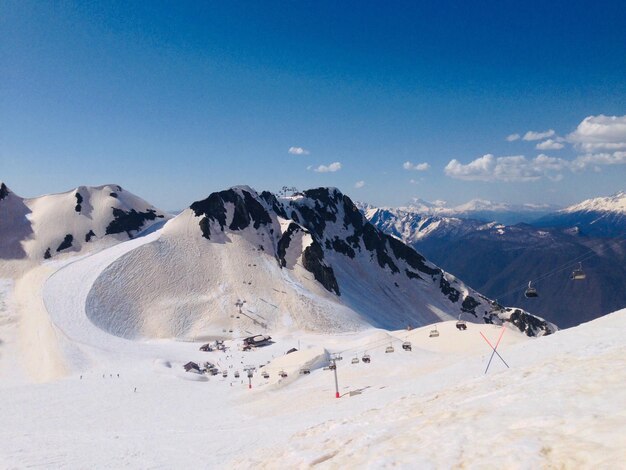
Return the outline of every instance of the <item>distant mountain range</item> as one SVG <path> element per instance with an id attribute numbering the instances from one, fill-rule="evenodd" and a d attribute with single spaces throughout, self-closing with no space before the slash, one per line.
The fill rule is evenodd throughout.
<path id="1" fill-rule="evenodd" d="M 589 199 L 538 219 L 533 225 L 541 227 L 574 228 L 584 235 L 596 237 L 624 237 L 626 233 L 626 192 L 621 191 L 611 196 Z"/>
<path id="2" fill-rule="evenodd" d="M 447 202 L 439 200 L 430 202 L 415 197 L 409 204 L 397 209 L 414 214 L 453 218 L 472 219 L 483 221 L 497 221 L 501 223 L 510 224 L 522 222 L 531 222 L 560 209 L 560 207 L 552 204 L 517 204 L 499 203 L 481 199 L 473 199 L 466 203 L 455 206 L 449 206 Z"/>
<path id="3" fill-rule="evenodd" d="M 500 223 L 434 215 L 424 215 L 423 211 L 413 212 L 409 208 L 389 209 L 378 209 L 362 204 L 361 208 L 368 219 L 380 229 L 406 242 L 449 272 L 453 272 L 474 288 L 503 303 L 519 305 L 552 321 L 563 327 L 573 326 L 626 306 L 626 194 L 621 192 L 610 197 L 591 199 L 544 216 L 532 224 L 507 225 Z M 568 275 L 577 265 L 581 260 L 588 277 L 583 281 L 570 281 Z M 538 280 L 535 284 L 541 295 L 536 299 L 526 299 L 523 294 L 529 280 Z"/>

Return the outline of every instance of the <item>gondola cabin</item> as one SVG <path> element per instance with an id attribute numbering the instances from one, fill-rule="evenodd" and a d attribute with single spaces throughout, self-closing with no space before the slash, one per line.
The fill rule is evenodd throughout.
<path id="1" fill-rule="evenodd" d="M 571 274 L 570 278 L 573 280 L 583 280 L 587 277 L 585 273 L 582 269 L 582 265 L 580 262 L 579 265 Z"/>
<path id="2" fill-rule="evenodd" d="M 538 297 L 538 293 L 536 289 L 531 285 L 531 280 L 528 284 L 528 286 L 524 293 L 525 297 L 528 298 L 534 298 Z"/>

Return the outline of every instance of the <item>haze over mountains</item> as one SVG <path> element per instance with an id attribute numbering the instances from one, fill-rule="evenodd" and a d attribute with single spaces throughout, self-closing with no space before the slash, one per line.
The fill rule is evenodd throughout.
<path id="1" fill-rule="evenodd" d="M 450 206 L 446 201 L 438 200 L 431 202 L 415 197 L 407 206 L 399 208 L 404 211 L 426 215 L 461 218 L 469 218 L 484 221 L 496 221 L 507 224 L 533 221 L 558 210 L 559 206 L 551 204 L 514 204 L 494 202 L 483 199 L 473 199 L 460 205 Z"/>
<path id="2" fill-rule="evenodd" d="M 532 224 L 505 225 L 501 223 L 434 215 L 429 211 L 425 214 L 419 208 L 379 209 L 362 205 L 366 217 L 380 229 L 405 241 L 448 271 L 455 273 L 471 286 L 504 303 L 519 305 L 564 327 L 572 326 L 625 306 L 626 298 L 623 287 L 626 283 L 626 257 L 624 239 L 626 232 L 626 195 L 621 192 L 609 197 L 591 199 L 539 218 Z M 588 277 L 583 281 L 572 282 L 568 276 L 577 265 L 581 260 Z M 526 299 L 523 294 L 529 280 L 538 280 L 535 284 L 541 295 L 536 299 Z"/>

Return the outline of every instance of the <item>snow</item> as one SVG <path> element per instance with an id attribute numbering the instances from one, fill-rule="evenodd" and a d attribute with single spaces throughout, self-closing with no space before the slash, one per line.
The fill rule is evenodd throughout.
<path id="1" fill-rule="evenodd" d="M 127 339 L 148 338 L 241 337 L 264 332 L 312 331 L 334 333 L 359 330 L 373 326 L 400 327 L 456 318 L 460 304 L 451 302 L 430 278 L 415 280 L 403 275 L 395 276 L 372 259 L 369 252 L 357 251 L 354 259 L 329 250 L 324 258 L 332 267 L 341 290 L 341 297 L 327 291 L 302 264 L 302 253 L 312 242 L 311 236 L 303 230 L 296 232 L 284 256 L 285 264 L 283 269 L 276 261 L 275 237 L 285 231 L 286 221 L 280 218 L 265 226 L 234 231 L 221 228 L 217 222 L 211 222 L 211 240 L 204 239 L 198 227 L 199 219 L 192 210 L 186 210 L 170 221 L 160 230 L 132 244 L 124 243 L 90 259 L 78 261 L 51 279 L 51 291 L 72 284 L 74 279 L 93 279 L 84 295 L 86 317 L 100 329 Z M 326 239 L 345 238 L 342 214 L 338 214 L 337 223 L 326 223 L 325 230 Z M 246 300 L 245 314 L 236 319 L 231 316 L 234 304 L 240 299 Z M 474 294 L 452 276 L 447 279 L 460 291 Z M 101 268 L 92 270 L 93 259 Z M 62 306 L 50 307 L 54 310 L 64 310 Z M 233 216 L 227 212 L 227 222 Z"/>
<path id="2" fill-rule="evenodd" d="M 191 211 L 185 211 L 162 228 L 97 252 L 48 261 L 13 279 L 0 280 L 0 468 L 90 468 L 153 467 L 302 468 L 387 467 L 422 468 L 617 468 L 625 462 L 626 426 L 625 309 L 580 326 L 540 338 L 529 338 L 511 326 L 468 323 L 466 331 L 458 331 L 446 305 L 425 286 L 412 298 L 424 303 L 423 323 L 436 322 L 439 337 L 430 337 L 431 324 L 410 330 L 393 331 L 374 328 L 362 312 L 384 316 L 402 303 L 375 292 L 375 278 L 358 259 L 335 274 L 349 293 L 341 303 L 309 277 L 293 253 L 287 259 L 292 268 L 280 270 L 274 258 L 257 250 L 260 240 L 249 233 L 236 237 L 224 231 L 217 242 L 203 240 Z M 240 350 L 240 337 L 266 332 L 259 322 L 268 322 L 274 344 L 249 351 Z M 182 366 L 189 361 L 214 363 L 228 377 L 185 373 Z M 325 369 L 331 353 L 344 358 L 336 363 L 341 399 L 335 399 L 334 372 Z M 486 376 L 484 371 L 492 351 L 481 335 L 494 344 L 502 336 L 498 349 L 510 368 L 495 357 Z M 226 351 L 201 352 L 199 346 L 213 339 L 225 339 Z M 235 300 L 245 298 L 242 318 L 236 318 Z M 251 390 L 244 368 L 254 367 Z M 371 364 L 350 361 L 370 354 Z M 303 236 L 296 250 L 311 242 Z M 410 353 L 400 346 L 410 340 Z M 392 344 L 394 353 L 384 352 Z"/>
<path id="3" fill-rule="evenodd" d="M 626 214 L 626 191 L 620 191 L 610 196 L 594 198 L 583 201 L 581 203 L 570 206 L 558 212 L 560 213 L 573 213 L 583 211 L 612 212 Z"/>
<path id="4" fill-rule="evenodd" d="M 433 382 L 447 379 L 449 375 L 458 373 L 458 367 L 431 371 L 426 377 L 402 379 L 415 385 L 413 391 L 396 399 L 372 401 L 372 408 L 347 418 L 340 416 L 292 435 L 287 443 L 237 461 L 235 468 L 249 468 L 257 464 L 269 468 L 304 468 L 322 463 L 327 467 L 375 468 L 399 466 L 409 468 L 497 467 L 512 468 L 616 468 L 623 464 L 626 446 L 626 393 L 623 388 L 626 372 L 621 358 L 626 351 L 621 335 L 626 323 L 626 309 L 592 323 L 539 341 L 525 341 L 511 347 L 502 347 L 503 354 L 512 362 L 512 369 L 485 376 L 466 376 L 457 383 L 433 391 Z M 366 400 L 365 394 L 348 400 Z"/>
<path id="5" fill-rule="evenodd" d="M 142 230 L 170 217 L 140 198 L 116 185 L 104 185 L 95 187 L 81 186 L 70 191 L 27 199 L 22 198 L 11 192 L 0 203 L 0 259 L 4 260 L 29 258 L 40 262 L 48 249 L 52 257 L 61 256 L 82 251 L 93 251 L 107 247 L 130 238 L 126 233 L 106 234 L 107 228 L 114 218 L 113 209 L 127 211 L 134 210 L 140 212 L 153 211 L 162 218 L 144 221 Z M 71 247 L 57 251 L 68 234 L 72 236 Z M 88 233 L 94 233 L 88 243 L 85 239 Z M 5 266 L 1 266 L 2 272 L 6 272 Z"/>
<path id="6" fill-rule="evenodd" d="M 175 467 L 198 466 L 240 468 L 305 468 L 322 462 L 324 467 L 382 467 L 439 468 L 462 467 L 549 468 L 618 467 L 624 456 L 626 424 L 623 357 L 626 348 L 620 334 L 626 326 L 626 309 L 585 325 L 532 341 L 513 330 L 507 330 L 498 349 L 512 368 L 507 370 L 496 356 L 489 375 L 482 375 L 490 350 L 478 335 L 479 330 L 494 342 L 501 332 L 499 326 L 470 324 L 468 331 L 457 332 L 452 321 L 438 324 L 439 338 L 427 338 L 428 327 L 405 332 L 374 331 L 340 335 L 300 335 L 301 351 L 284 356 L 285 349 L 298 345 L 295 337 L 276 338 L 275 345 L 248 353 L 234 351 L 205 353 L 197 352 L 198 343 L 166 341 L 149 344 L 134 342 L 136 350 L 118 361 L 103 350 L 89 369 L 49 383 L 0 386 L 3 426 L 0 430 L 0 453 L 4 467 L 44 466 L 48 468 Z M 182 373 L 181 363 L 158 358 L 176 355 L 198 361 L 209 360 L 229 371 L 229 378 L 217 376 L 198 382 L 199 375 Z M 295 371 L 324 355 L 324 351 L 343 351 L 344 360 L 337 363 L 341 399 L 334 399 L 333 372 L 315 368 L 305 377 Z M 247 389 L 247 378 L 232 379 L 235 367 L 269 361 L 270 380 L 265 381 L 256 371 L 252 390 Z M 367 347 L 373 363 L 349 364 L 354 350 L 359 357 Z M 141 357 L 146 346 L 158 355 L 148 365 Z M 396 352 L 387 355 L 383 349 L 395 338 Z M 279 384 L 275 371 L 288 370 L 288 378 Z M 400 341 L 411 340 L 412 352 L 401 351 Z"/>

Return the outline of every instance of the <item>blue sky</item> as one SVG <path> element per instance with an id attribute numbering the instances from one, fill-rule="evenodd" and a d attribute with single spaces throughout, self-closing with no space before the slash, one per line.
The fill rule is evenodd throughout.
<path id="1" fill-rule="evenodd" d="M 623 2 L 363 2 L 38 2 L 4 0 L 0 7 L 0 179 L 24 197 L 61 191 L 85 184 L 118 183 L 164 209 L 182 208 L 216 190 L 240 183 L 274 191 L 285 185 L 300 187 L 336 186 L 355 199 L 382 205 L 401 205 L 415 197 L 459 203 L 477 197 L 498 201 L 569 203 L 626 189 L 626 13 Z M 524 140 L 542 133 L 555 133 L 536 140 Z"/>

